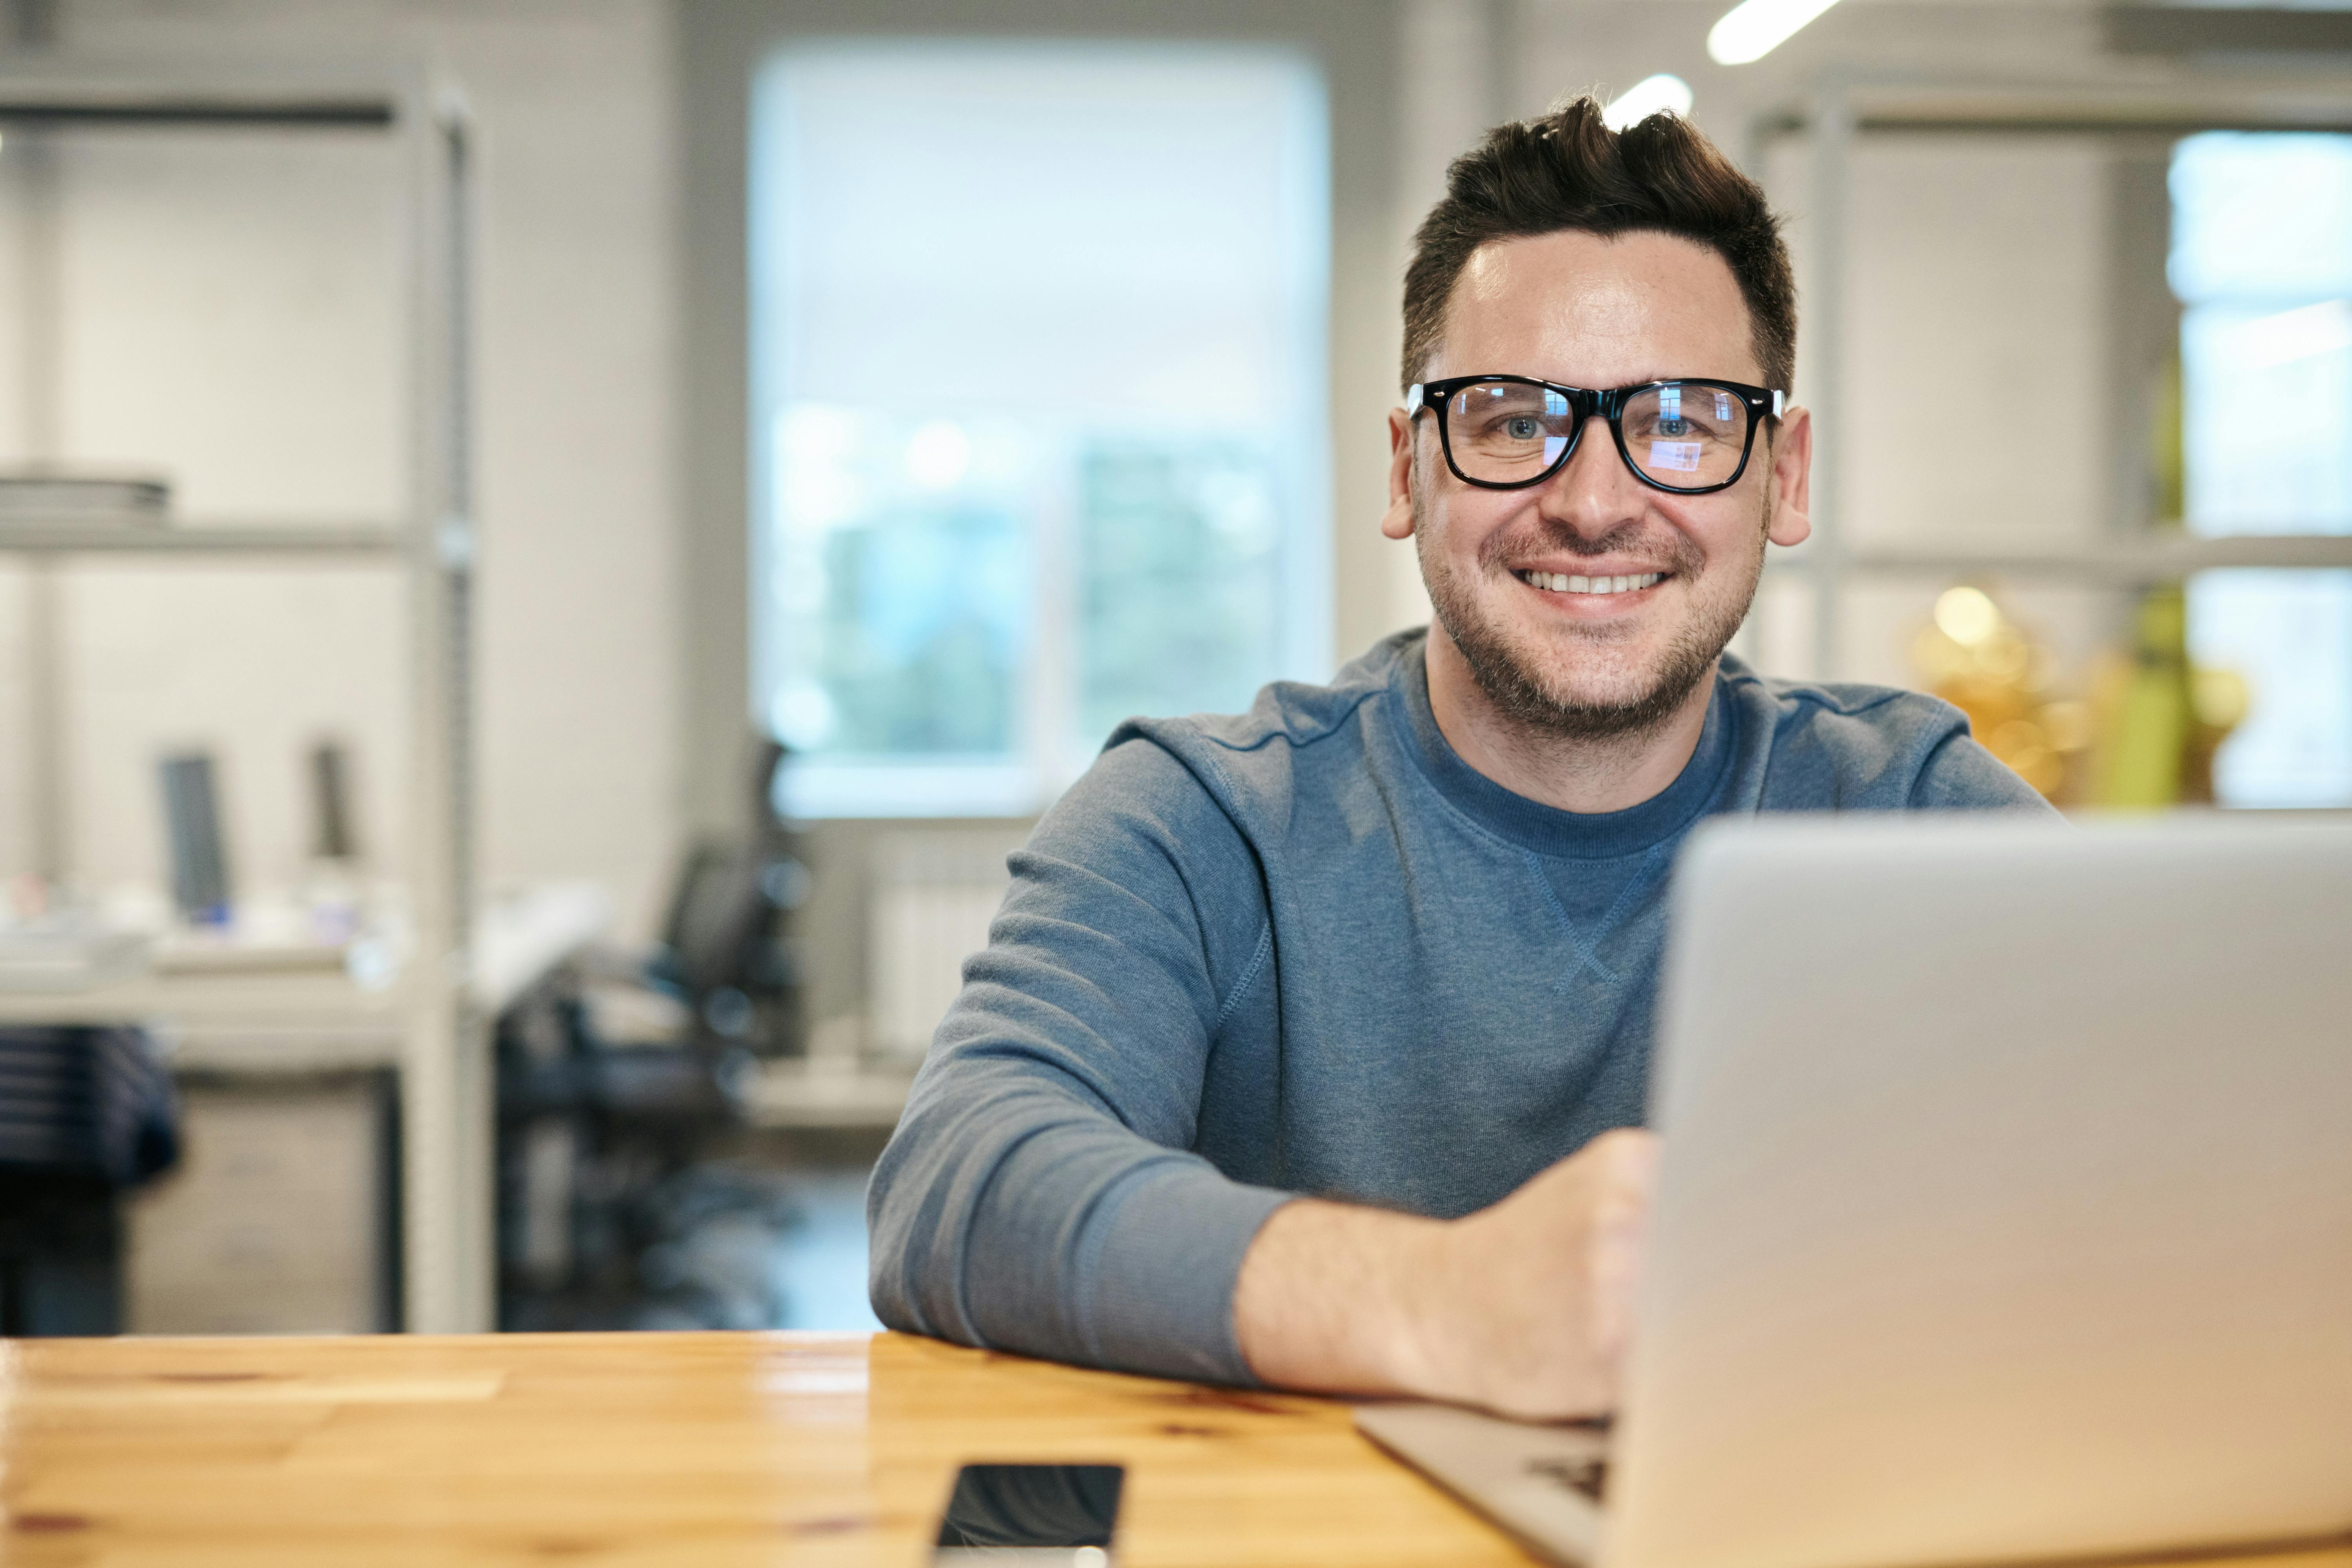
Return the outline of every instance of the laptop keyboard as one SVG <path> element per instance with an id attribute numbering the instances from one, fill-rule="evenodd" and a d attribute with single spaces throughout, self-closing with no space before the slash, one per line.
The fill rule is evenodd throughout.
<path id="1" fill-rule="evenodd" d="M 1545 1458 L 1528 1460 L 1526 1467 L 1528 1474 L 1547 1479 L 1582 1495 L 1597 1503 L 1603 1500 L 1608 1468 L 1606 1459 L 1601 1458 Z"/>

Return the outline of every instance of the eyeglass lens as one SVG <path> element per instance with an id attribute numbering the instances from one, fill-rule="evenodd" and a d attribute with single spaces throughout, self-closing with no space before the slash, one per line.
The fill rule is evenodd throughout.
<path id="1" fill-rule="evenodd" d="M 1727 483 L 1738 470 L 1747 445 L 1749 411 L 1743 399 L 1732 393 L 1700 383 L 1670 383 L 1637 393 L 1628 401 L 1621 418 L 1625 453 L 1643 477 L 1670 489 L 1703 489 Z M 1448 439 L 1454 462 L 1467 479 L 1512 485 L 1534 479 L 1556 463 L 1575 437 L 1578 419 L 1564 395 L 1546 388 L 1510 382 L 1483 382 L 1456 392 L 1446 409 Z"/>

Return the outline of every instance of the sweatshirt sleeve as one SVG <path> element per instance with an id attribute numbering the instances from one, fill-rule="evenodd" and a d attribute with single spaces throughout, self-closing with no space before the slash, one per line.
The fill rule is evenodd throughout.
<path id="1" fill-rule="evenodd" d="M 2058 814 L 2037 791 L 1970 736 L 1964 720 L 1931 750 L 1912 784 L 1907 806 L 1920 810 L 2011 810 L 2053 816 Z"/>
<path id="2" fill-rule="evenodd" d="M 1243 1256 L 1265 1218 L 1291 1194 L 1234 1183 L 1192 1150 L 1214 1028 L 1239 990 L 1259 983 L 1267 917 L 1264 879 L 1244 835 L 1188 768 L 1151 741 L 1132 738 L 1110 749 L 1049 813 L 1012 864 L 1013 886 L 935 1040 L 867 1192 L 871 1300 L 879 1318 L 893 1328 L 1055 1359 L 1192 1379 L 1252 1382 L 1233 1331 L 1232 1295 Z"/>

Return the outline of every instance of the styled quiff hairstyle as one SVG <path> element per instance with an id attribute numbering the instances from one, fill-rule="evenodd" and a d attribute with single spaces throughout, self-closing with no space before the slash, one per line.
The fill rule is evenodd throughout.
<path id="1" fill-rule="evenodd" d="M 1794 279 L 1780 226 L 1760 189 L 1685 120 L 1663 110 L 1620 132 L 1607 127 L 1601 104 L 1588 94 L 1536 120 L 1500 125 L 1449 167 L 1446 193 L 1420 226 L 1404 280 L 1402 387 L 1420 381 L 1442 338 L 1451 289 L 1476 249 L 1492 241 L 1576 229 L 1608 237 L 1636 231 L 1662 231 L 1713 249 L 1728 265 L 1750 314 L 1754 352 L 1769 386 L 1787 391 L 1793 377 L 1797 320 Z"/>

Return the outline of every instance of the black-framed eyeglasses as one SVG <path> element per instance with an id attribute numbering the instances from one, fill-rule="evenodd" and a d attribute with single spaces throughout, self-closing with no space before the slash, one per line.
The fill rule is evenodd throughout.
<path id="1" fill-rule="evenodd" d="M 1744 475 L 1759 426 L 1785 412 L 1785 392 L 1726 381 L 1676 378 L 1603 390 L 1576 388 L 1517 375 L 1473 375 L 1414 384 L 1404 407 L 1409 420 L 1424 408 L 1434 410 L 1447 464 L 1457 478 L 1475 487 L 1502 489 L 1533 487 L 1555 475 L 1573 456 L 1587 423 L 1605 417 L 1621 457 L 1638 479 L 1654 489 L 1683 495 L 1727 489 Z"/>

